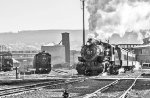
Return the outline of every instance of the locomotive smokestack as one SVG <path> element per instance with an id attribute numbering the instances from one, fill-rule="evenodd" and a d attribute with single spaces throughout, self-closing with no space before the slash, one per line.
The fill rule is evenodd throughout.
<path id="1" fill-rule="evenodd" d="M 70 63 L 70 44 L 69 37 L 69 33 L 65 32 L 66 33 L 62 33 L 62 45 L 66 46 L 65 47 L 65 61 L 69 63 Z"/>

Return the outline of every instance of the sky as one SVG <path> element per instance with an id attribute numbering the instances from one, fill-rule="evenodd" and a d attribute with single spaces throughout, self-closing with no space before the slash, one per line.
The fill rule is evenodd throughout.
<path id="1" fill-rule="evenodd" d="M 55 29 L 82 29 L 82 16 L 81 1 L 79 0 L 0 0 L 0 33 L 5 32 L 16 32 L 24 30 L 36 30 Z M 88 28 L 88 15 L 87 10 L 85 16 L 85 22 L 87 30 Z"/>

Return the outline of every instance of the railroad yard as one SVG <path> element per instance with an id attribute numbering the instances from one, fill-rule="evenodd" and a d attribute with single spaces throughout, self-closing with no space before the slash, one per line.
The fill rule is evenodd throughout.
<path id="1" fill-rule="evenodd" d="M 36 0 L 36 2 L 33 0 L 1 0 L 0 3 L 1 14 L 0 45 L 0 98 L 150 98 L 150 0 L 43 0 Z"/>
<path id="2" fill-rule="evenodd" d="M 133 71 L 135 72 L 128 71 L 125 73 L 121 73 L 118 75 L 106 75 L 104 76 L 100 74 L 101 75 L 95 76 L 80 76 L 76 75 L 76 71 L 74 70 L 58 69 L 60 70 L 54 70 L 49 74 L 43 74 L 37 75 L 39 74 L 25 75 L 21 75 L 19 79 L 15 79 L 15 72 L 2 72 L 0 73 L 1 77 L 0 82 L 0 96 L 4 98 L 63 98 L 63 93 L 66 89 L 69 94 L 69 98 L 126 98 L 149 98 L 150 94 L 150 75 L 149 70 L 142 70 L 144 69 L 138 70 Z"/>

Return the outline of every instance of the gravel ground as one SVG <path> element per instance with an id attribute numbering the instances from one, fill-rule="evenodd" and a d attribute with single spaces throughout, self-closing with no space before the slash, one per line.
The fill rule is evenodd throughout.
<path id="1" fill-rule="evenodd" d="M 67 85 L 57 86 L 53 88 L 49 87 L 45 88 L 41 90 L 34 91 L 29 93 L 26 93 L 14 96 L 6 97 L 9 98 L 62 98 L 62 93 L 63 95 L 64 88 L 67 89 L 68 93 L 69 91 L 69 96 L 72 98 L 80 98 L 77 96 L 82 96 L 86 94 L 92 93 L 98 89 L 99 89 L 104 86 L 112 82 L 113 81 L 108 80 L 106 81 L 105 79 L 105 81 L 92 80 L 88 79 L 90 80 L 86 80 L 83 82 L 79 83 L 75 83 Z"/>
<path id="2" fill-rule="evenodd" d="M 49 74 L 38 74 L 24 75 L 19 75 L 19 79 L 29 79 L 44 78 L 52 78 L 53 76 L 53 78 L 57 77 L 62 78 L 65 76 L 65 77 L 69 77 L 78 73 L 77 72 L 75 69 L 69 69 L 71 70 L 67 69 L 55 69 L 61 71 L 63 71 L 59 73 L 52 70 Z M 0 80 L 7 80 L 16 79 L 16 74 L 15 70 L 11 71 L 5 72 L 0 72 Z"/>
<path id="3" fill-rule="evenodd" d="M 131 92 L 129 92 L 128 96 L 125 98 L 150 98 L 150 80 L 143 80 L 145 79 L 141 80 L 142 79 L 138 80 L 137 81 Z M 119 87 L 116 85 L 112 88 L 110 88 L 107 90 L 101 93 L 100 92 L 96 94 L 97 97 L 95 98 L 118 98 L 121 94 L 125 93 L 124 92 L 123 88 L 126 87 L 124 88 L 128 88 L 130 83 L 126 83 L 124 82 L 126 81 L 121 81 L 125 83 L 123 84 L 127 84 L 125 85 L 121 85 L 123 86 Z"/>
<path id="4" fill-rule="evenodd" d="M 133 89 L 129 94 L 128 98 L 150 98 L 150 80 L 137 80 L 137 81 L 134 87 L 133 88 Z"/>
<path id="5" fill-rule="evenodd" d="M 112 82 L 113 82 L 113 80 L 109 81 L 111 80 L 89 80 L 91 79 L 88 80 L 84 82 L 72 85 L 72 88 L 71 88 L 67 91 L 72 94 L 78 94 L 78 96 L 83 96 L 83 95 L 92 93 L 97 90 L 106 85 Z"/>
<path id="6" fill-rule="evenodd" d="M 60 87 L 60 86 L 53 88 L 54 89 L 47 88 L 40 90 L 34 91 L 29 93 L 19 94 L 21 95 L 6 97 L 9 98 L 62 98 L 62 93 L 63 95 L 64 88 L 68 88 L 68 91 L 73 98 L 83 98 L 78 96 L 82 96 L 86 94 L 89 94 L 104 86 L 104 85 L 107 82 L 100 83 L 100 81 L 96 80 L 91 80 L 93 81 L 88 81 L 81 83 L 77 83 L 67 86 L 65 85 Z M 25 78 L 49 78 L 56 77 L 58 78 L 63 77 L 67 77 L 72 75 L 77 72 L 73 71 L 75 70 L 68 70 L 64 69 L 61 71 L 66 71 L 68 72 L 63 74 L 61 73 L 57 73 L 53 71 L 50 74 L 46 75 L 32 75 L 32 77 L 29 75 L 28 74 Z M 132 78 L 136 77 L 141 73 L 146 72 L 142 70 L 143 71 L 139 70 L 141 71 L 134 71 L 134 73 L 129 72 L 125 73 L 122 73 L 118 75 L 114 75 L 102 76 L 101 75 L 93 77 L 96 79 L 107 78 L 121 78 L 125 77 L 126 78 L 130 77 Z M 131 91 L 128 97 L 129 98 L 150 98 L 150 88 L 148 89 L 135 89 Z M 101 98 L 117 98 L 114 96 L 119 96 L 123 91 L 119 90 L 121 91 L 108 92 L 102 93 L 97 93 L 97 95 Z M 148 85 L 144 87 L 150 87 L 149 84 L 144 84 L 146 85 Z M 6 72 L 5 74 L 7 75 Z M 14 76 L 13 78 L 15 78 Z M 101 85 L 102 83 L 103 85 Z M 5 87 L 7 87 L 6 85 Z"/>
<path id="7" fill-rule="evenodd" d="M 122 80 L 118 82 L 118 83 L 111 87 L 100 93 L 101 92 L 97 93 L 97 95 L 98 97 L 103 98 L 119 98 L 120 95 L 124 93 L 124 90 L 128 89 L 130 87 L 134 80 Z"/>
<path id="8" fill-rule="evenodd" d="M 142 73 L 143 73 L 141 70 L 139 71 L 135 71 L 132 73 L 129 71 L 128 71 L 125 73 L 121 73 L 117 75 L 108 75 L 104 76 L 101 74 L 97 76 L 91 78 L 99 79 L 104 78 L 108 79 L 111 78 L 135 78 Z M 141 76 L 141 78 L 142 78 L 142 77 Z"/>
<path id="9" fill-rule="evenodd" d="M 117 92 L 105 93 L 97 93 L 97 97 L 104 98 L 119 98 L 115 96 L 121 96 L 119 95 L 123 93 L 123 91 L 119 91 L 121 92 Z"/>
<path id="10" fill-rule="evenodd" d="M 128 94 L 127 98 L 150 98 L 150 90 L 133 90 Z"/>
<path id="11" fill-rule="evenodd" d="M 19 95 L 6 97 L 7 98 L 64 98 L 62 97 L 63 91 L 63 89 L 47 90 L 49 89 L 41 89 L 43 90 L 39 90 L 35 91 L 22 94 Z"/>
<path id="12" fill-rule="evenodd" d="M 118 83 L 104 91 L 103 93 L 110 93 L 115 91 L 118 92 L 126 90 L 131 86 L 134 81 L 135 80 L 126 80 L 122 79 L 124 80 L 120 80 Z"/>

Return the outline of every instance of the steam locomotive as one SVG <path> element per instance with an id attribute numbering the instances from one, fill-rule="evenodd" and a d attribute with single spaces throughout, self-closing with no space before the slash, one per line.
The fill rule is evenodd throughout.
<path id="1" fill-rule="evenodd" d="M 45 52 L 46 51 L 41 51 L 43 52 L 40 52 L 34 56 L 33 65 L 33 66 L 36 70 L 35 69 L 35 73 L 40 74 L 48 74 L 51 70 L 51 55 L 50 54 Z"/>
<path id="2" fill-rule="evenodd" d="M 104 72 L 111 74 L 118 74 L 120 68 L 122 68 L 125 70 L 123 71 L 132 70 L 135 64 L 135 55 L 134 53 L 127 50 L 122 49 L 116 45 L 117 46 L 111 45 L 111 44 L 96 40 L 90 38 L 87 42 L 86 45 L 82 46 L 81 51 L 81 57 L 78 57 L 78 59 L 79 63 L 77 64 L 76 69 L 78 73 L 78 74 L 87 75 L 99 75 L 101 73 L 106 73 Z"/>
<path id="3" fill-rule="evenodd" d="M 9 52 L 2 52 L 4 53 L 0 53 L 1 54 L 0 57 L 0 62 L 1 62 L 0 66 L 0 70 L 5 71 L 12 71 L 13 69 L 13 63 L 12 54 Z"/>

